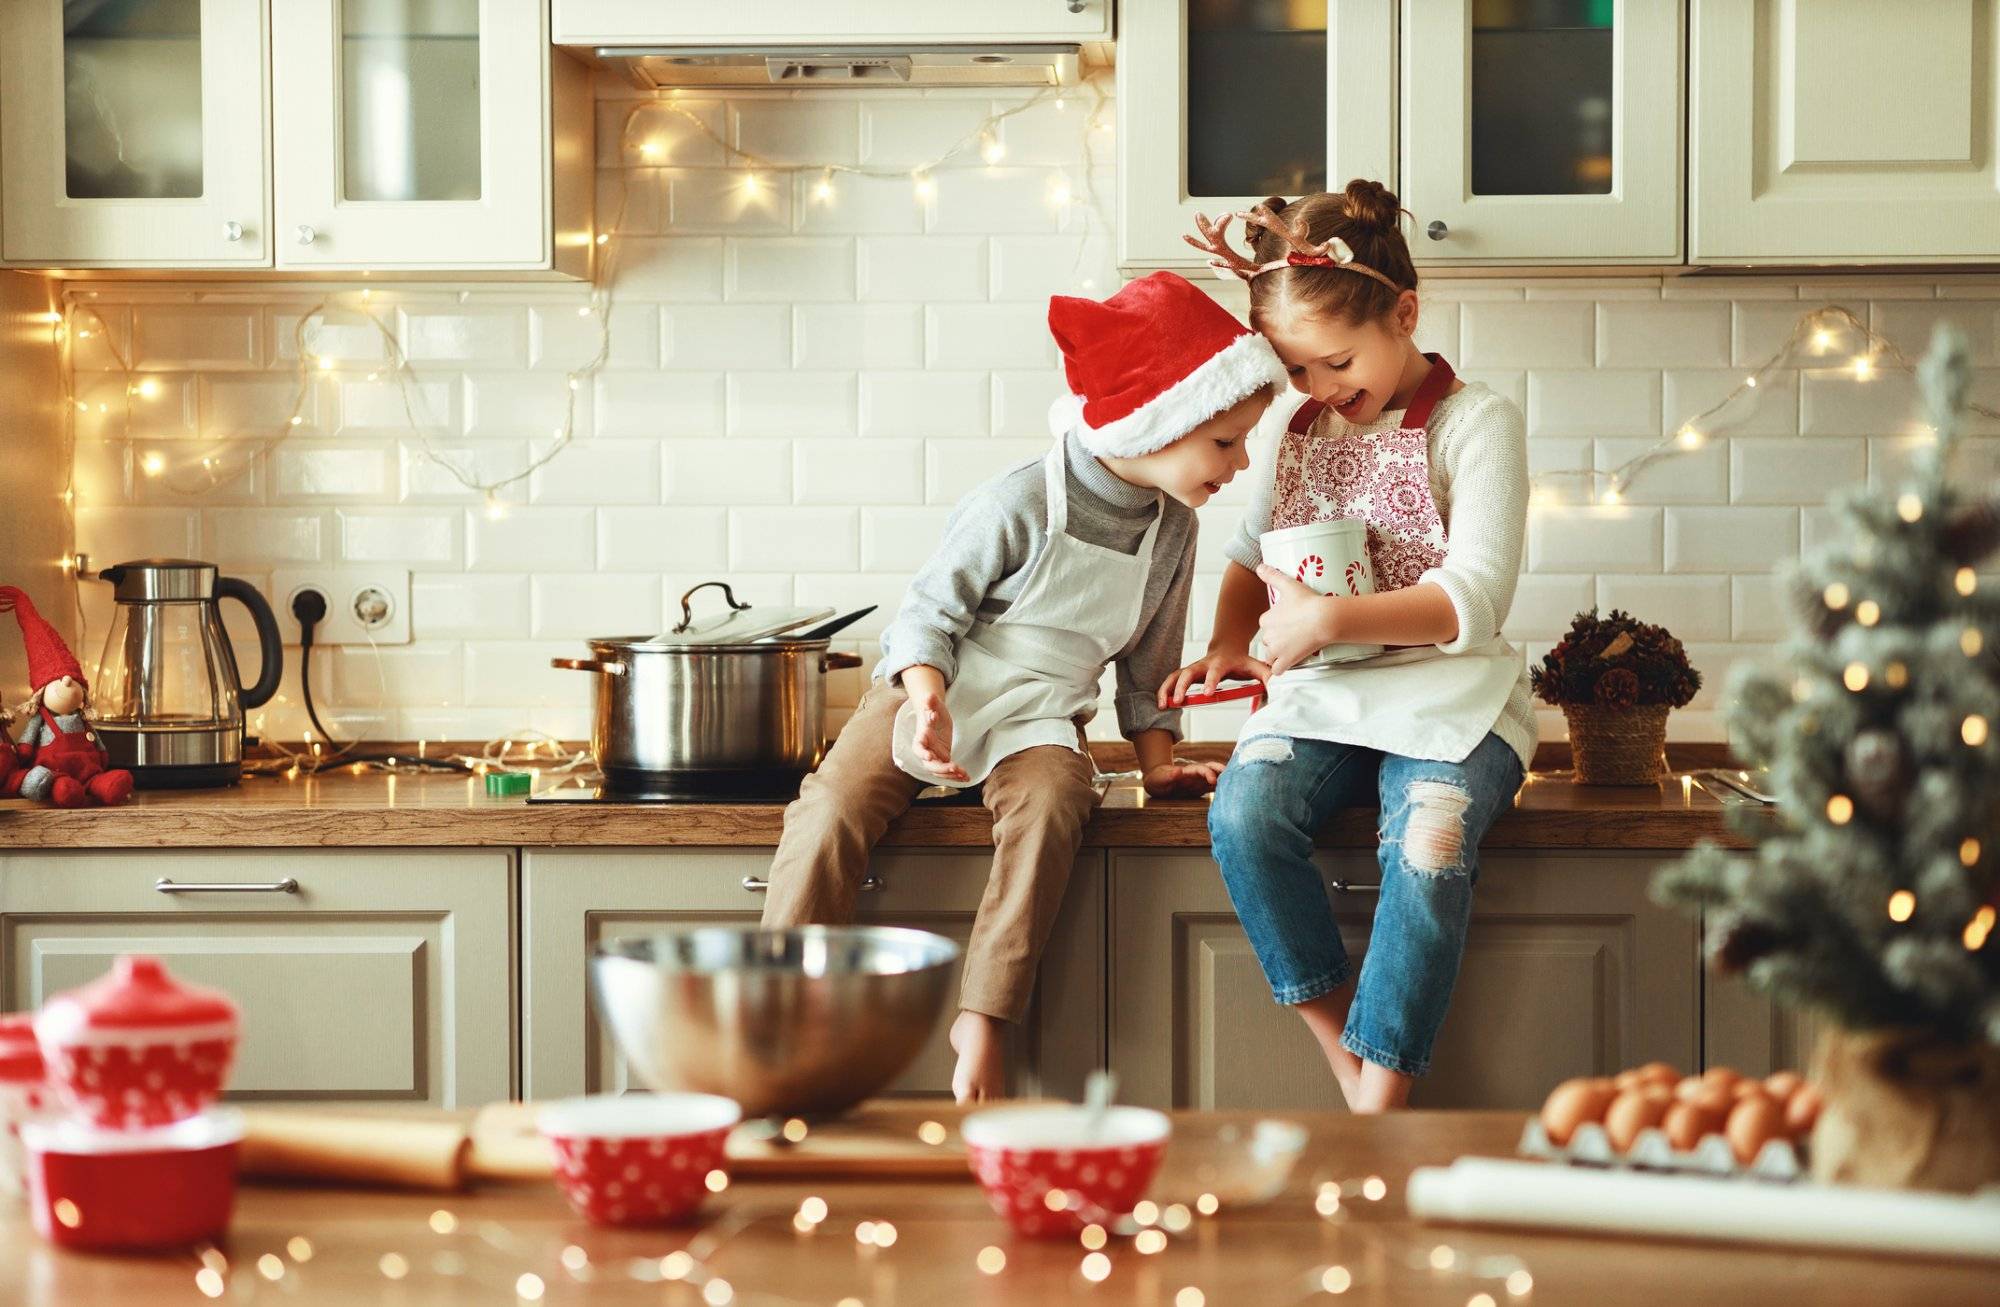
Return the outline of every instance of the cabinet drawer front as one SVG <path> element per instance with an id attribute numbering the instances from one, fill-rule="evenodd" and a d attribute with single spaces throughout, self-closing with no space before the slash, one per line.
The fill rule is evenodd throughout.
<path id="1" fill-rule="evenodd" d="M 1100 39 L 1110 37 L 1112 0 L 1084 0 L 1073 6 L 1065 0 L 956 0 L 944 5 L 931 0 L 760 0 L 755 4 L 725 5 L 702 0 L 553 0 L 553 25 L 557 44 L 668 44 L 723 41 L 733 43 L 795 42 L 839 45 L 862 39 L 899 42 L 946 39 L 956 42 Z"/>
<path id="2" fill-rule="evenodd" d="M 52 853 L 0 857 L 0 1008 L 26 1008 L 104 973 L 118 953 L 156 954 L 180 978 L 225 990 L 242 1008 L 243 1031 L 229 1097 L 240 1101 L 311 1100 L 469 1105 L 508 1098 L 513 1083 L 512 862 L 509 853 L 190 852 L 140 854 Z M 293 880 L 296 892 L 228 887 L 165 895 L 155 887 L 160 879 L 207 886 L 266 886 Z"/>

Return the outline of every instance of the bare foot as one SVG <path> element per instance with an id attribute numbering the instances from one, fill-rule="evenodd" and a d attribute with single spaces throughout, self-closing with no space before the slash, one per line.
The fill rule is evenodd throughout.
<path id="1" fill-rule="evenodd" d="M 958 1057 L 951 1079 L 955 1100 L 961 1105 L 1003 1098 L 1006 1093 L 1004 1055 L 1005 1030 L 1003 1021 L 983 1013 L 963 1009 L 952 1024 L 948 1038 Z"/>
<path id="2" fill-rule="evenodd" d="M 1319 1045 L 1351 1110 L 1355 1109 L 1362 1096 L 1363 1061 L 1342 1045 L 1341 1040 L 1353 992 L 1351 988 L 1344 989 L 1298 1004 L 1295 1008 Z"/>

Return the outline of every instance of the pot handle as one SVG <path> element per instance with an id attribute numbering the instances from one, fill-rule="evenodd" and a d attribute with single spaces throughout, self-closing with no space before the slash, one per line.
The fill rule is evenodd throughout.
<path id="1" fill-rule="evenodd" d="M 624 675 L 628 669 L 624 662 L 595 659 L 551 658 L 551 666 L 557 669 L 599 672 L 610 675 Z"/>
<path id="2" fill-rule="evenodd" d="M 859 654 L 830 651 L 822 654 L 820 664 L 822 672 L 837 670 L 859 668 L 865 661 Z"/>
<path id="3" fill-rule="evenodd" d="M 690 601 L 693 595 L 704 588 L 717 587 L 722 589 L 725 599 L 730 608 L 736 611 L 748 610 L 753 605 L 735 600 L 731 587 L 724 581 L 709 581 L 697 585 L 683 594 L 680 601 L 683 613 L 683 622 L 671 629 L 673 634 L 683 634 L 692 624 L 693 620 Z"/>

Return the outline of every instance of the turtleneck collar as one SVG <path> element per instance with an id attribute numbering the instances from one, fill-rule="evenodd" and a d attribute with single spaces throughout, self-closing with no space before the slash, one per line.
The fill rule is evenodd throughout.
<path id="1" fill-rule="evenodd" d="M 1073 428 L 1065 437 L 1066 456 L 1070 474 L 1079 487 L 1117 513 L 1136 515 L 1153 508 L 1158 500 L 1160 492 L 1125 481 L 1106 468 L 1083 444 Z"/>

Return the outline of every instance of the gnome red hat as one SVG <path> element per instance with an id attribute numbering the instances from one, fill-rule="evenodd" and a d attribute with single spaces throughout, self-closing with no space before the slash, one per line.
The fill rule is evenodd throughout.
<path id="1" fill-rule="evenodd" d="M 80 664 L 55 629 L 37 611 L 26 593 L 14 586 L 0 586 L 0 613 L 14 611 L 22 630 L 23 643 L 27 654 L 30 689 L 37 692 L 53 681 L 68 676 L 87 686 Z"/>
<path id="2" fill-rule="evenodd" d="M 1070 395 L 1055 402 L 1049 418 L 1057 435 L 1075 428 L 1085 446 L 1098 455 L 1133 457 L 1165 448 L 1210 418 L 1269 385 L 1287 381 L 1286 370 L 1267 341 L 1183 277 L 1162 270 L 1132 282 L 1104 301 L 1061 296 L 1051 297 L 1048 321 L 1062 354 Z"/>

